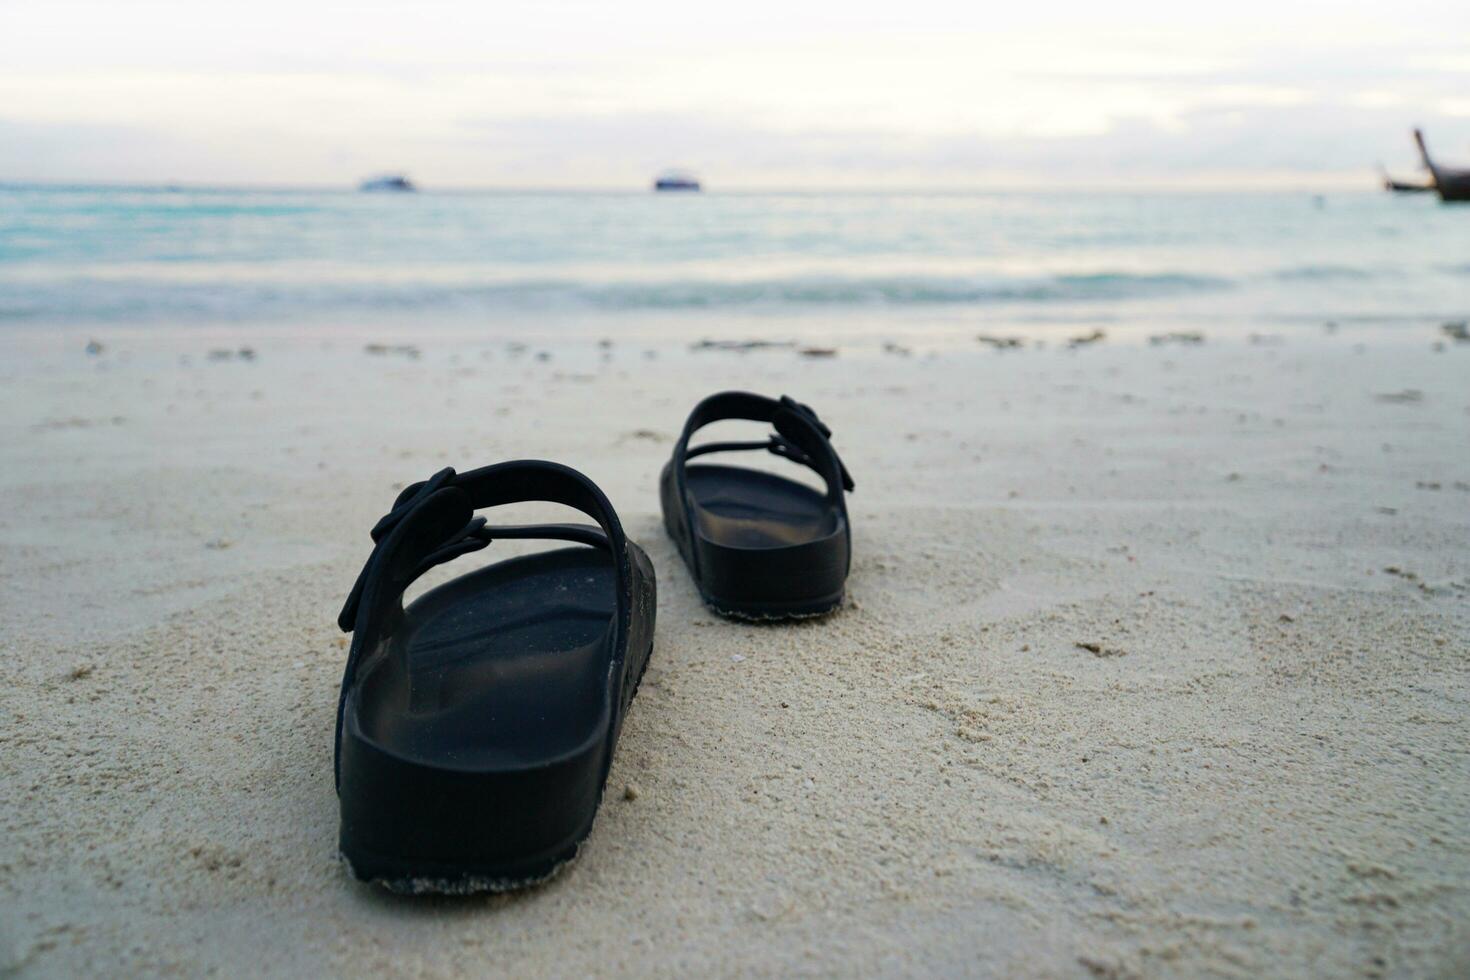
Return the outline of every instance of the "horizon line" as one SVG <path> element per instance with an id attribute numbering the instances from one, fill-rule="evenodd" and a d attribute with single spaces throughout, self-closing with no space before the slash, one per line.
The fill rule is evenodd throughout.
<path id="1" fill-rule="evenodd" d="M 480 194 L 619 194 L 673 197 L 708 195 L 819 194 L 916 194 L 947 195 L 1001 193 L 1062 193 L 1175 192 L 1179 193 L 1234 192 L 1320 193 L 1382 190 L 1382 170 L 1366 167 L 1360 170 L 1323 172 L 1312 178 L 1304 174 L 1274 174 L 1232 179 L 1225 175 L 1170 179 L 1156 176 L 1099 181 L 1035 180 L 999 180 L 987 183 L 933 183 L 892 182 L 812 184 L 740 183 L 707 185 L 696 192 L 656 192 L 650 180 L 641 184 L 517 184 L 509 183 L 421 185 L 408 192 L 365 192 L 354 182 L 341 183 L 313 182 L 289 183 L 181 180 L 177 179 L 143 180 L 12 178 L 0 176 L 0 190 L 126 190 L 172 192 L 370 193 L 381 196 Z"/>

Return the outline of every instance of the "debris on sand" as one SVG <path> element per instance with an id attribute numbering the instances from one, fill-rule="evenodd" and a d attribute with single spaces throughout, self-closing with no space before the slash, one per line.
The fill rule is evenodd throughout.
<path id="1" fill-rule="evenodd" d="M 1382 403 L 1399 404 L 1414 404 L 1421 403 L 1424 399 L 1424 393 L 1416 389 L 1405 389 L 1397 392 L 1378 393 L 1374 395 L 1375 400 Z"/>
<path id="2" fill-rule="evenodd" d="M 722 340 L 704 339 L 690 345 L 690 351 L 702 351 L 711 350 L 743 353 L 756 350 L 775 349 L 788 349 L 796 347 L 796 343 L 791 341 L 745 340 Z"/>
<path id="3" fill-rule="evenodd" d="M 657 443 L 669 442 L 672 438 L 654 430 L 644 428 L 635 430 L 625 434 L 623 438 L 627 439 L 647 441 Z"/>
<path id="4" fill-rule="evenodd" d="M 31 426 L 31 431 L 40 432 L 71 429 L 83 429 L 110 424 L 116 426 L 123 425 L 127 419 L 123 416 L 114 416 L 110 418 L 102 418 L 90 419 L 77 416 L 46 419 Z"/>
<path id="5" fill-rule="evenodd" d="M 85 351 L 88 355 L 95 356 L 100 355 L 105 350 L 104 345 L 92 338 L 86 345 Z"/>
<path id="6" fill-rule="evenodd" d="M 1149 345 L 1158 346 L 1168 344 L 1191 345 L 1202 345 L 1205 341 L 1205 334 L 1195 331 L 1177 331 L 1149 336 Z"/>
<path id="7" fill-rule="evenodd" d="M 209 353 L 209 360 L 256 360 L 256 348 L 250 347 L 242 347 L 238 350 L 233 351 L 223 347 L 217 347 Z"/>
<path id="8" fill-rule="evenodd" d="M 1101 658 L 1121 657 L 1126 655 L 1126 651 L 1114 648 L 1106 647 L 1099 643 L 1089 641 L 1085 642 L 1080 641 L 1075 643 L 1076 647 L 1091 653 L 1096 657 Z"/>
<path id="9" fill-rule="evenodd" d="M 374 343 L 363 346 L 366 354 L 377 356 L 396 355 L 406 357 L 410 359 L 418 359 L 420 355 L 419 349 L 412 345 L 387 345 Z"/>
<path id="10" fill-rule="evenodd" d="M 1456 321 L 1443 323 L 1440 329 L 1443 334 L 1457 342 L 1470 342 L 1470 321 Z"/>
<path id="11" fill-rule="evenodd" d="M 1008 349 L 1020 349 L 1024 343 L 1023 339 L 1015 336 L 999 336 L 979 333 L 976 337 L 977 342 L 999 350 Z"/>
<path id="12" fill-rule="evenodd" d="M 1101 342 L 1106 339 L 1106 335 L 1104 331 L 1100 329 L 1095 329 L 1089 333 L 1072 337 L 1068 339 L 1067 346 L 1074 349 L 1079 347 L 1093 344 Z"/>
<path id="13" fill-rule="evenodd" d="M 805 347 L 798 350 L 798 354 L 803 357 L 810 358 L 832 358 L 838 355 L 838 349 L 834 348 L 812 347 Z"/>

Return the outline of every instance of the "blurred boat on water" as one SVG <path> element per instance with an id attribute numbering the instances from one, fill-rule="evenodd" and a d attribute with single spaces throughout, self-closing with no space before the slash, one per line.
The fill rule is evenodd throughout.
<path id="1" fill-rule="evenodd" d="M 358 188 L 364 192 L 412 192 L 417 190 L 416 186 L 411 182 L 407 176 L 399 174 L 388 174 L 365 179 Z"/>
<path id="2" fill-rule="evenodd" d="M 1470 169 L 1445 167 L 1435 163 L 1428 152 L 1422 132 L 1416 128 L 1413 135 L 1424 165 L 1432 176 L 1434 188 L 1437 190 L 1442 201 L 1451 202 L 1463 202 L 1470 201 Z"/>
<path id="3" fill-rule="evenodd" d="M 701 184 L 698 178 L 689 172 L 680 170 L 670 170 L 661 174 L 655 179 L 653 187 L 655 191 L 676 191 L 697 192 L 701 190 Z"/>
<path id="4" fill-rule="evenodd" d="M 1418 182 L 1400 181 L 1391 176 L 1384 168 L 1380 167 L 1383 185 L 1385 190 L 1395 193 L 1419 193 L 1434 192 L 1436 188 L 1432 180 L 1428 182 Z"/>

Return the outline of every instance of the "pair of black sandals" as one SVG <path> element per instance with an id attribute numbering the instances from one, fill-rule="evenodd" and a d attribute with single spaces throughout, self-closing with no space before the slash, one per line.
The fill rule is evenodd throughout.
<path id="1" fill-rule="evenodd" d="M 574 858 L 591 830 L 620 730 L 653 650 L 656 610 L 655 570 L 646 552 L 627 538 L 610 501 L 585 475 L 558 463 L 523 459 L 458 473 L 449 468 L 406 488 L 371 533 L 375 546 L 338 619 L 341 629 L 353 634 L 337 712 L 335 775 L 341 810 L 340 853 L 353 875 L 403 893 L 460 893 L 509 890 L 546 880 Z M 726 391 L 701 401 L 689 418 L 659 481 L 664 522 L 709 607 L 734 619 L 775 620 L 822 615 L 841 605 L 852 552 L 845 498 L 854 485 L 815 412 L 792 399 Z M 436 587 L 404 608 L 403 591 L 428 569 L 488 546 L 493 539 L 545 539 L 572 542 L 568 547 L 494 563 Z M 825 493 L 765 471 L 688 461 L 707 454 L 762 449 L 810 468 L 825 482 Z M 474 511 L 526 501 L 550 501 L 579 510 L 597 523 L 495 526 Z M 688 444 L 696 430 L 725 418 L 770 423 L 776 431 L 764 441 Z"/>

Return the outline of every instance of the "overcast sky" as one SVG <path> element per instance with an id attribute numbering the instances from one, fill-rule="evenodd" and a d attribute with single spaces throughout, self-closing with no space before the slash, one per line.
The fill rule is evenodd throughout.
<path id="1" fill-rule="evenodd" d="M 977 3 L 740 0 L 723 4 L 653 0 L 367 3 L 80 0 L 0 0 L 0 180 L 101 181 L 344 185 L 370 173 L 402 169 L 428 186 L 640 186 L 670 164 L 692 167 L 714 187 L 987 186 L 1040 182 L 1324 185 L 1360 181 L 1379 160 L 1411 173 L 1410 125 L 1422 122 L 1438 154 L 1470 164 L 1470 2 L 1462 0 L 1337 1 L 1237 0 L 1198 14 L 1187 1 Z"/>

